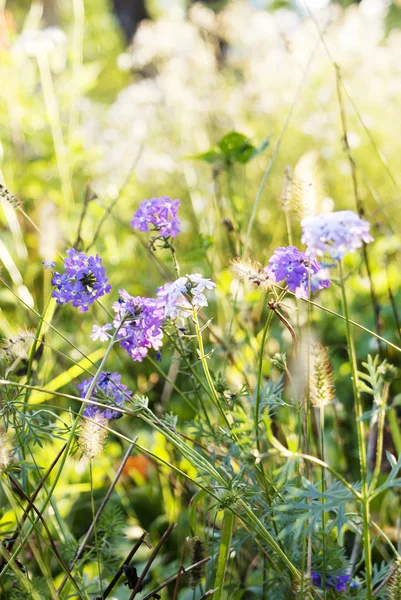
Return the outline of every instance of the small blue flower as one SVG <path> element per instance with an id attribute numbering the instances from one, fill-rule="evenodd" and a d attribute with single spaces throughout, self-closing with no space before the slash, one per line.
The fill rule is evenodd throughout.
<path id="1" fill-rule="evenodd" d="M 351 576 L 341 571 L 339 573 L 326 575 L 325 582 L 325 589 L 333 589 L 336 591 L 346 591 L 347 585 L 350 580 L 351 580 Z M 323 586 L 324 576 L 317 572 L 312 572 L 311 575 L 312 584 L 316 587 L 320 588 Z"/>
<path id="2" fill-rule="evenodd" d="M 156 361 L 161 362 L 162 358 L 162 354 L 160 350 L 159 352 L 156 353 L 155 356 Z"/>

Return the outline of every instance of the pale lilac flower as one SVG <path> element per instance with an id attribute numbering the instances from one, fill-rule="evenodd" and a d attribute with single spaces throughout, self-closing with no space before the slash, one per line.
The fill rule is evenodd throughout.
<path id="1" fill-rule="evenodd" d="M 42 264 L 45 269 L 52 269 L 55 267 L 56 263 L 54 260 L 44 260 L 43 259 Z"/>
<path id="2" fill-rule="evenodd" d="M 279 247 L 270 259 L 268 266 L 264 269 L 270 279 L 277 283 L 285 281 L 290 291 L 294 292 L 297 298 L 307 298 L 309 285 L 311 291 L 329 287 L 331 281 L 322 277 L 323 273 L 321 266 L 315 259 L 300 251 L 295 246 Z"/>
<path id="3" fill-rule="evenodd" d="M 203 292 L 207 289 L 211 290 L 215 288 L 216 284 L 209 279 L 203 278 L 201 274 L 196 273 L 181 277 L 175 281 L 164 285 L 157 290 L 157 295 L 160 299 L 163 307 L 165 317 L 174 319 L 180 316 L 187 316 L 192 313 L 193 308 L 197 310 L 208 305 L 207 299 Z"/>
<path id="4" fill-rule="evenodd" d="M 111 324 L 107 324 L 102 326 L 94 325 L 93 324 L 92 330 L 92 334 L 90 334 L 90 336 L 94 341 L 99 340 L 102 342 L 109 340 L 109 336 L 106 332 L 111 329 L 112 329 L 112 325 Z"/>
<path id="5" fill-rule="evenodd" d="M 301 223 L 303 232 L 302 237 L 302 241 L 306 246 L 310 254 L 317 255 L 329 254 L 334 259 L 341 259 L 347 254 L 353 252 L 365 243 L 373 241 L 373 237 L 369 234 L 370 224 L 361 218 L 353 211 L 346 210 L 306 217 Z"/>

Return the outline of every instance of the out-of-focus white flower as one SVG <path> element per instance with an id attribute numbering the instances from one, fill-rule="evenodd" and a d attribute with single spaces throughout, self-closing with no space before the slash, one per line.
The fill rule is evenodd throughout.
<path id="1" fill-rule="evenodd" d="M 103 326 L 93 325 L 92 330 L 92 332 L 90 336 L 94 341 L 98 340 L 102 342 L 109 340 L 109 336 L 106 332 L 113 328 L 111 324 L 107 324 Z"/>
<path id="2" fill-rule="evenodd" d="M 61 47 L 66 46 L 66 37 L 64 33 L 60 28 L 54 27 L 49 27 L 42 30 L 38 29 L 27 29 L 17 38 L 12 47 L 14 52 L 20 52 L 25 54 L 30 57 L 35 57 L 40 53 L 50 54 L 56 51 Z"/>
<path id="3" fill-rule="evenodd" d="M 67 39 L 65 34 L 60 28 L 54 27 L 50 27 L 43 29 L 27 29 L 17 38 L 12 47 L 12 52 L 17 56 L 24 55 L 31 58 L 38 58 L 43 55 L 47 56 L 51 70 L 57 73 L 62 71 L 65 67 L 67 55 Z"/>

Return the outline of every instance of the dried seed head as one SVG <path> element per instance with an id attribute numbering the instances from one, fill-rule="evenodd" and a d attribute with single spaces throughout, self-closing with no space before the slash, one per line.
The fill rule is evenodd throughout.
<path id="1" fill-rule="evenodd" d="M 256 287 L 260 287 L 267 288 L 272 282 L 260 263 L 251 260 L 245 261 L 238 258 L 230 262 L 230 270 L 234 275 L 235 278 L 241 281 L 249 282 Z"/>
<path id="2" fill-rule="evenodd" d="M 311 577 L 305 574 L 303 577 L 293 581 L 293 588 L 294 598 L 298 600 L 302 598 L 307 597 L 311 594 L 313 590 Z"/>
<path id="3" fill-rule="evenodd" d="M 7 187 L 1 184 L 0 185 L 0 199 L 4 199 L 11 204 L 14 208 L 18 208 L 21 204 L 21 201 L 7 189 Z"/>
<path id="4" fill-rule="evenodd" d="M 10 449 L 7 442 L 6 436 L 4 432 L 0 432 L 0 475 L 6 470 L 9 465 L 11 461 L 11 454 Z"/>
<path id="5" fill-rule="evenodd" d="M 11 362 L 18 360 L 28 360 L 32 346 L 35 340 L 35 333 L 27 330 L 27 331 L 18 333 L 17 335 L 9 339 L 3 341 L 1 348 L 7 359 Z"/>
<path id="6" fill-rule="evenodd" d="M 389 582 L 387 586 L 387 591 L 388 593 L 387 598 L 390 600 L 401 600 L 401 566 L 398 561 L 397 567 Z"/>
<path id="7" fill-rule="evenodd" d="M 83 452 L 89 459 L 93 459 L 102 452 L 107 435 L 107 429 L 104 428 L 107 423 L 107 419 L 102 418 L 100 414 L 96 414 L 92 419 L 84 418 L 81 431 L 81 438 L 80 445 Z"/>
<path id="8" fill-rule="evenodd" d="M 319 407 L 329 404 L 335 399 L 335 390 L 332 365 L 328 353 L 327 348 L 319 344 L 312 347 L 310 351 L 310 397 L 312 406 Z"/>
<path id="9" fill-rule="evenodd" d="M 199 537 L 194 537 L 191 541 L 191 564 L 195 564 L 199 562 L 205 558 L 204 544 Z M 193 590 L 199 584 L 204 576 L 205 570 L 205 565 L 201 565 L 194 569 L 190 571 L 190 585 Z"/>

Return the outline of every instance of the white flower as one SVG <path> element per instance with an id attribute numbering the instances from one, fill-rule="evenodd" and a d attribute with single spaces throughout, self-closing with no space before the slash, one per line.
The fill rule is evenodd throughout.
<path id="1" fill-rule="evenodd" d="M 187 275 L 179 278 L 175 281 L 159 288 L 157 294 L 164 306 L 165 316 L 174 319 L 180 316 L 185 317 L 191 313 L 193 307 L 197 310 L 208 305 L 207 298 L 203 293 L 205 289 L 213 290 L 216 285 L 209 279 L 204 279 L 200 273 Z"/>
<path id="2" fill-rule="evenodd" d="M 107 324 L 103 326 L 93 325 L 92 332 L 90 336 L 94 341 L 99 340 L 103 342 L 108 340 L 109 336 L 106 332 L 107 331 L 113 328 L 111 324 Z"/>

